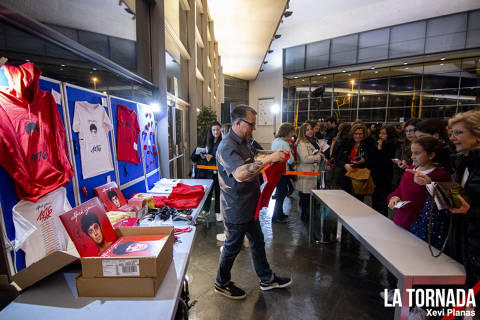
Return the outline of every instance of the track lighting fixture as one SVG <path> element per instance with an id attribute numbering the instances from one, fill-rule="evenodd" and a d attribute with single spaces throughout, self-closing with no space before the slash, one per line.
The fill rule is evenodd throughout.
<path id="1" fill-rule="evenodd" d="M 273 53 L 274 50 L 271 50 L 271 49 L 267 51 L 268 54 Z"/>
<path id="2" fill-rule="evenodd" d="M 285 19 L 286 18 L 291 16 L 293 13 L 293 11 L 285 11 L 284 14 Z"/>
<path id="3" fill-rule="evenodd" d="M 274 39 L 278 39 L 282 36 L 279 34 L 275 34 L 274 37 Z"/>

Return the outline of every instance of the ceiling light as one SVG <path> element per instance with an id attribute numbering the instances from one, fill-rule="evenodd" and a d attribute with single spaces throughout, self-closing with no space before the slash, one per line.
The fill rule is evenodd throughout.
<path id="1" fill-rule="evenodd" d="M 285 11 L 284 13 L 284 17 L 286 17 L 286 18 L 291 16 L 293 13 L 293 11 Z"/>
<path id="2" fill-rule="evenodd" d="M 66 67 L 66 65 L 64 64 L 59 65 L 62 67 Z"/>
<path id="3" fill-rule="evenodd" d="M 322 78 L 326 79 L 328 77 L 325 76 Z"/>
<path id="4" fill-rule="evenodd" d="M 446 58 L 444 57 L 442 57 L 441 60 L 442 61 L 446 60 Z"/>
<path id="5" fill-rule="evenodd" d="M 267 51 L 268 54 L 273 53 L 274 50 L 271 50 L 271 49 Z"/>
<path id="6" fill-rule="evenodd" d="M 371 69 L 374 70 L 375 68 L 375 66 L 372 66 Z"/>
<path id="7" fill-rule="evenodd" d="M 319 73 L 315 75 L 319 76 L 322 74 Z"/>
<path id="8" fill-rule="evenodd" d="M 344 70 L 341 71 L 344 73 L 348 72 L 344 69 Z"/>
<path id="9" fill-rule="evenodd" d="M 348 76 L 351 76 L 351 73 L 349 73 Z"/>
<path id="10" fill-rule="evenodd" d="M 405 70 L 408 70 L 410 68 L 406 67 Z"/>
<path id="11" fill-rule="evenodd" d="M 96 71 L 98 69 L 94 67 L 94 68 L 91 69 L 94 71 Z"/>
<path id="12" fill-rule="evenodd" d="M 296 76 L 293 78 L 297 79 L 300 77 Z"/>
<path id="13" fill-rule="evenodd" d="M 409 63 L 406 61 L 402 64 L 407 65 Z"/>
<path id="14" fill-rule="evenodd" d="M 443 66 L 444 64 L 445 63 L 441 63 L 440 66 Z"/>
<path id="15" fill-rule="evenodd" d="M 376 74 L 378 74 L 378 71 L 375 71 Z"/>
<path id="16" fill-rule="evenodd" d="M 279 34 L 275 34 L 274 37 L 274 39 L 278 39 L 282 36 Z"/>

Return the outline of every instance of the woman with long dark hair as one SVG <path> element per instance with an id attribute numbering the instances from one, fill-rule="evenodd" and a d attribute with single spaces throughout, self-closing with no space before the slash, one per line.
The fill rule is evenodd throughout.
<path id="1" fill-rule="evenodd" d="M 209 166 L 216 166 L 216 153 L 218 146 L 222 140 L 221 131 L 221 126 L 219 122 L 213 121 L 211 125 L 207 135 L 206 142 L 205 144 L 207 153 L 201 155 L 201 158 L 207 162 L 205 164 Z M 220 189 L 218 181 L 218 174 L 216 170 L 207 170 L 204 174 L 204 178 L 209 179 L 213 179 L 214 183 L 212 188 L 205 202 L 204 210 L 209 212 L 211 203 L 211 198 L 214 191 L 215 197 L 215 208 L 216 212 L 220 212 Z"/>
<path id="2" fill-rule="evenodd" d="M 392 184 L 394 165 L 392 158 L 394 157 L 397 146 L 397 133 L 394 126 L 382 126 L 378 131 L 378 139 L 376 142 L 376 147 L 374 157 L 372 157 L 371 174 L 375 185 L 375 189 L 372 198 L 372 208 L 386 216 L 388 216 L 388 207 L 386 201 L 387 197 L 393 191 Z"/>

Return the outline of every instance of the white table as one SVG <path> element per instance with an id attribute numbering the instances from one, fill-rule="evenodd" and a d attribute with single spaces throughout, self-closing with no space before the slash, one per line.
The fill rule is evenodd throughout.
<path id="1" fill-rule="evenodd" d="M 177 221 L 173 224 L 176 226 L 182 226 L 192 224 L 196 224 L 197 218 L 202 209 L 205 202 L 210 192 L 213 187 L 213 179 L 181 179 L 180 183 L 187 185 L 200 185 L 204 186 L 205 190 L 205 194 L 197 208 L 193 209 L 191 216 L 192 220 L 191 222 L 185 221 Z M 148 193 L 157 196 L 168 196 L 170 193 L 157 193 L 149 191 Z M 215 206 L 213 200 L 210 209 L 211 212 L 215 213 Z"/>
<path id="2" fill-rule="evenodd" d="M 342 190 L 312 190 L 311 195 L 311 206 L 314 198 L 320 201 L 322 205 L 328 206 L 337 216 L 342 225 L 384 265 L 398 280 L 398 288 L 402 293 L 402 308 L 396 306 L 395 319 L 408 319 L 408 296 L 405 291 L 415 285 L 460 285 L 465 283 L 466 274 L 463 266 L 451 258 L 444 254 L 437 258 L 432 257 L 428 248 L 428 244 L 406 230 L 396 225 L 389 219 Z"/>
<path id="3" fill-rule="evenodd" d="M 155 297 L 149 298 L 84 298 L 78 297 L 74 278 L 80 273 L 80 266 L 71 270 L 57 272 L 29 288 L 3 309 L 0 313 L 0 319 L 17 320 L 31 319 L 40 320 L 64 319 L 73 320 L 103 319 L 130 320 L 139 319 L 143 320 L 152 319 L 173 319 L 175 315 L 184 277 L 189 263 L 190 253 L 196 230 L 192 226 L 192 231 L 178 236 L 181 242 L 174 244 L 173 261 Z"/>

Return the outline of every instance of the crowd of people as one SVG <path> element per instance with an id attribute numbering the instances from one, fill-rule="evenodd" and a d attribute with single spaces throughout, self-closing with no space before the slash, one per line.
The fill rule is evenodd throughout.
<path id="1" fill-rule="evenodd" d="M 288 171 L 325 172 L 326 188 L 343 190 L 363 201 L 366 195 L 371 196 L 371 207 L 381 214 L 393 217 L 394 223 L 427 241 L 428 233 L 433 233 L 431 245 L 439 249 L 445 248 L 445 253 L 464 264 L 467 274 L 467 284 L 470 288 L 480 280 L 480 111 L 468 111 L 447 119 L 411 119 L 402 124 L 390 125 L 357 121 L 350 123 L 341 123 L 332 116 L 325 121 L 306 121 L 297 128 L 291 123 L 282 123 L 271 145 L 271 150 L 288 150 L 290 157 L 286 165 Z M 309 216 L 309 191 L 319 188 L 320 179 L 314 176 L 299 175 L 294 177 L 285 175 L 281 178 L 274 196 L 276 200 L 272 223 L 286 223 L 288 217 L 283 210 L 283 203 L 293 185 L 298 192 L 300 216 L 306 223 Z M 464 189 L 456 196 L 461 207 L 448 209 L 438 207 L 431 194 L 431 183 L 455 181 Z M 207 142 L 208 155 L 204 156 L 209 163 L 215 160 L 216 147 L 220 139 L 220 124 L 212 123 L 210 138 Z M 355 182 L 355 175 L 367 173 L 374 183 L 360 185 Z M 214 178 L 218 189 L 218 179 Z M 433 220 L 428 218 L 433 214 Z"/>

